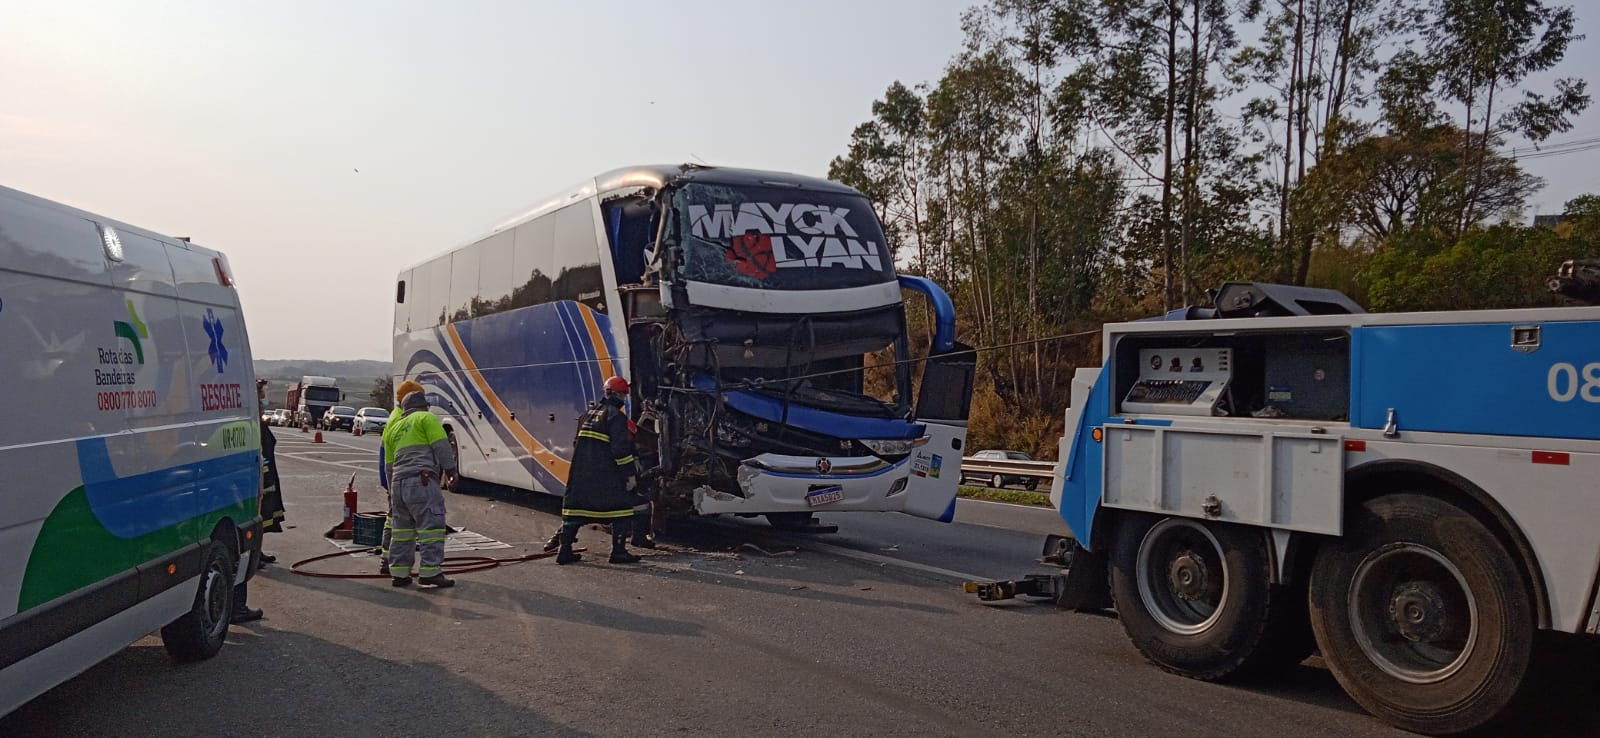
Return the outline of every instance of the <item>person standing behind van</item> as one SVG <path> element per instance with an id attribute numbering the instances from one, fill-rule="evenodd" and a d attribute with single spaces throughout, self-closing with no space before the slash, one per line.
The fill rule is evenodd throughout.
<path id="1" fill-rule="evenodd" d="M 385 475 L 389 483 L 391 507 L 389 571 L 394 587 L 410 586 L 410 575 L 419 547 L 421 555 L 418 583 L 426 586 L 449 587 L 455 584 L 442 573 L 446 532 L 445 507 L 440 481 L 444 474 L 456 472 L 457 463 L 441 421 L 428 408 L 426 394 L 419 387 L 401 396 L 401 414 L 385 428 L 383 435 Z"/>

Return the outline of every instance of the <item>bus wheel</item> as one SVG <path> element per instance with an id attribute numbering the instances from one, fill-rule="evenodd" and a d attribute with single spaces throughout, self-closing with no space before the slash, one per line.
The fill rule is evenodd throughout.
<path id="1" fill-rule="evenodd" d="M 1347 536 L 1319 550 L 1311 578 L 1311 618 L 1317 641 L 1331 671 L 1351 697 L 1369 712 L 1402 729 L 1431 734 L 1464 732 L 1489 723 L 1513 701 L 1528 671 L 1536 626 L 1531 597 L 1517 562 L 1492 531 L 1475 516 L 1439 498 L 1426 494 L 1402 493 L 1373 498 L 1352 511 L 1346 523 Z"/>
<path id="2" fill-rule="evenodd" d="M 457 441 L 453 431 L 447 431 L 447 436 L 452 453 L 457 465 L 457 470 L 455 474 L 443 474 L 440 482 L 441 490 L 459 493 L 461 490 L 460 473 L 461 458 Z"/>
<path id="3" fill-rule="evenodd" d="M 170 656 L 179 661 L 196 661 L 210 658 L 220 650 L 227 634 L 233 607 L 233 575 L 235 570 L 233 554 L 222 542 L 212 540 L 206 545 L 203 552 L 204 561 L 199 580 L 198 590 L 191 610 L 160 630 L 163 643 Z"/>
<path id="4" fill-rule="evenodd" d="M 1123 520 L 1111 553 L 1111 587 L 1118 616 L 1132 642 L 1147 659 L 1173 673 L 1208 681 L 1257 672 L 1303 659 L 1306 653 L 1275 648 L 1296 624 L 1303 630 L 1304 607 L 1295 607 L 1294 590 L 1271 585 L 1271 561 L 1265 534 L 1253 529 L 1184 518 L 1159 518 L 1140 514 Z"/>

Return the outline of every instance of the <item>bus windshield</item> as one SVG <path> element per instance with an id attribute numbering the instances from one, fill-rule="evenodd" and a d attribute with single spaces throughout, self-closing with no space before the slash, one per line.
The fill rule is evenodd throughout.
<path id="1" fill-rule="evenodd" d="M 894 264 L 879 223 L 867 199 L 856 195 L 765 187 L 739 187 L 691 182 L 673 195 L 673 210 L 680 226 L 683 258 L 678 275 L 683 280 L 761 289 L 800 290 L 840 289 L 895 281 Z"/>

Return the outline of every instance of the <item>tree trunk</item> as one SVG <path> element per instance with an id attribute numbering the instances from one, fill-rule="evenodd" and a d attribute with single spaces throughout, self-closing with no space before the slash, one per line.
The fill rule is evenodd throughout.
<path id="1" fill-rule="evenodd" d="M 1164 136 L 1161 217 L 1161 255 L 1163 271 L 1163 308 L 1168 311 L 1175 308 L 1172 230 L 1172 203 L 1175 111 L 1177 103 L 1177 34 L 1179 22 L 1179 11 L 1174 0 L 1168 0 L 1167 54 L 1165 58 L 1167 73 L 1167 84 L 1164 109 L 1163 132 Z"/>

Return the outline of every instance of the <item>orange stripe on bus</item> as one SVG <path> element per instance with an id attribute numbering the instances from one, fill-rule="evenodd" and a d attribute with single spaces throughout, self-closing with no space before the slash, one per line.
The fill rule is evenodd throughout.
<path id="1" fill-rule="evenodd" d="M 464 346 L 454 326 L 448 324 L 446 328 L 453 347 L 460 359 L 467 374 L 501 421 L 531 456 L 564 484 L 569 476 L 570 463 L 547 448 L 531 435 L 520 422 L 511 418 L 511 413 L 484 378 Z"/>
<path id="2" fill-rule="evenodd" d="M 592 311 L 588 306 L 579 303 L 579 309 L 591 338 L 599 364 L 598 369 L 602 383 L 616 372 L 616 368 L 611 359 L 607 345 Z"/>

